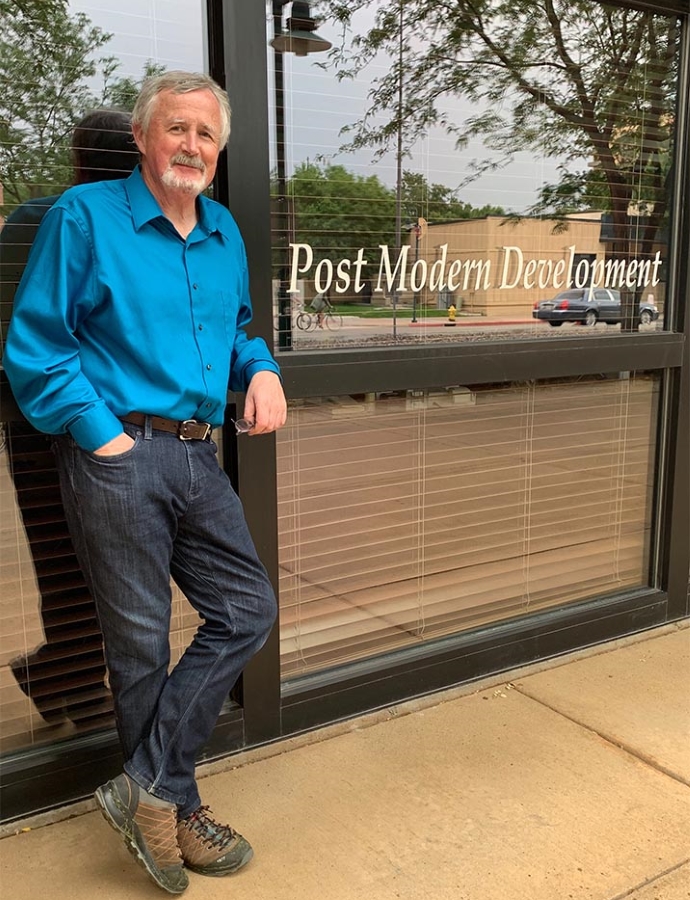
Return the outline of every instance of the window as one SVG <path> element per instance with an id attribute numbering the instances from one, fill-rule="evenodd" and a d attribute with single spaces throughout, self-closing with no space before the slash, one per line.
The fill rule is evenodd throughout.
<path id="1" fill-rule="evenodd" d="M 674 298 L 668 274 L 668 240 L 674 167 L 679 25 L 675 18 L 599 3 L 554 3 L 554 17 L 528 5 L 491 4 L 482 17 L 460 15 L 461 7 L 390 0 L 349 5 L 323 0 L 318 4 L 318 36 L 334 44 L 330 51 L 295 56 L 288 40 L 271 60 L 277 147 L 274 160 L 274 319 L 276 348 L 311 352 L 342 346 L 377 346 L 501 339 L 536 339 L 669 328 L 666 313 Z M 560 331 L 548 327 L 537 306 L 569 289 L 605 288 L 620 295 L 620 309 L 604 318 L 569 317 Z M 337 315 L 327 323 L 311 307 L 314 296 L 326 296 Z M 291 23 L 275 15 L 269 32 L 289 33 Z"/>
<path id="2" fill-rule="evenodd" d="M 481 387 L 464 386 L 353 397 L 328 397 L 293 404 L 287 428 L 279 434 L 279 531 L 282 671 L 284 679 L 515 616 L 647 583 L 658 385 L 654 376 L 622 374 L 606 377 Z"/>

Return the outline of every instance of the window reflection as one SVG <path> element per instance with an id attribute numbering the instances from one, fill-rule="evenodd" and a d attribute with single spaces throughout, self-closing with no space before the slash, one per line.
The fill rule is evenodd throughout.
<path id="1" fill-rule="evenodd" d="M 345 324 L 337 335 L 306 332 L 291 324 L 295 349 L 376 342 L 460 339 L 459 325 L 530 338 L 564 336 L 587 324 L 578 334 L 663 329 L 670 293 L 667 252 L 673 160 L 679 32 L 677 19 L 600 3 L 554 2 L 550 17 L 542 6 L 498 2 L 486 5 L 482 16 L 471 15 L 466 2 L 440 5 L 392 0 L 351 4 L 322 0 L 312 6 L 320 17 L 319 32 L 335 46 L 317 62 L 284 54 L 285 82 L 280 112 L 286 124 L 281 158 L 289 160 L 285 187 L 290 229 L 274 231 L 275 246 L 291 242 L 290 275 L 293 318 L 308 309 L 315 295 L 327 292 Z M 536 305 L 571 289 L 610 290 L 620 309 L 604 313 L 593 303 L 559 329 L 533 313 Z M 457 330 L 438 328 L 452 306 Z"/>
<path id="2" fill-rule="evenodd" d="M 71 184 L 125 177 L 139 159 L 130 138 L 129 114 L 144 76 L 170 69 L 204 70 L 204 2 L 174 0 L 73 0 L 68 4 L 46 0 L 40 3 L 4 4 L 0 42 L 0 252 L 0 318 L 3 342 L 18 283 L 43 214 Z M 0 509 L 2 513 L 0 555 L 0 615 L 3 625 L 0 647 L 0 719 L 4 723 L 0 753 L 20 751 L 28 746 L 113 727 L 114 722 L 99 627 L 93 603 L 67 533 L 49 441 L 23 421 L 0 424 Z M 186 632 L 197 627 L 197 616 L 176 590 L 174 596 L 171 641 L 173 660 L 183 651 Z"/>

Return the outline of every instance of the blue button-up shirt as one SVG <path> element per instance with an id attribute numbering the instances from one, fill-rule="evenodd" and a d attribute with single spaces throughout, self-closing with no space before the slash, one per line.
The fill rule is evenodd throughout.
<path id="1" fill-rule="evenodd" d="M 280 372 L 263 339 L 249 339 L 243 330 L 251 318 L 247 262 L 243 242 L 233 218 L 225 208 L 203 196 L 198 198 L 198 223 L 185 241 L 164 216 L 137 168 L 128 179 L 78 186 L 65 192 L 44 217 L 17 293 L 3 360 L 16 400 L 28 420 L 38 429 L 54 435 L 68 431 L 85 450 L 96 450 L 123 431 L 119 416 L 135 411 L 182 420 L 194 418 L 218 425 L 222 423 L 227 390 L 245 390 L 256 371 Z"/>

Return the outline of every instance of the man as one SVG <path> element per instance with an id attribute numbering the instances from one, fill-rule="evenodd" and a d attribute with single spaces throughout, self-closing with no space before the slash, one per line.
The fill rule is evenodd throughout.
<path id="1" fill-rule="evenodd" d="M 269 433 L 285 424 L 286 404 L 276 364 L 263 341 L 248 338 L 243 330 L 251 318 L 246 257 L 238 230 L 228 211 L 201 194 L 211 181 L 231 124 L 227 95 L 207 76 L 173 71 L 146 81 L 133 111 L 133 133 L 143 161 L 127 180 L 73 188 L 46 214 L 16 300 L 4 361 L 18 404 L 34 425 L 54 435 L 63 492 L 74 541 L 98 606 L 125 765 L 123 773 L 95 792 L 104 815 L 160 887 L 178 894 L 189 884 L 184 866 L 206 875 L 222 875 L 238 870 L 253 854 L 248 842 L 228 826 L 219 824 L 201 803 L 194 775 L 195 755 L 209 737 L 226 696 L 249 659 L 265 642 L 276 615 L 275 597 L 250 539 L 239 501 L 216 460 L 210 431 L 222 422 L 227 387 L 246 391 L 245 416 L 255 423 L 249 434 Z M 169 674 L 170 574 L 199 613 L 203 622 L 178 664 Z"/>
<path id="2" fill-rule="evenodd" d="M 9 422 L 7 426 L 7 450 L 19 508 L 29 542 L 40 596 L 40 613 L 46 642 L 29 654 L 12 659 L 9 666 L 20 687 L 49 724 L 58 724 L 68 717 L 79 730 L 112 725 L 112 701 L 104 682 L 106 669 L 95 605 L 78 566 L 67 528 L 59 490 L 57 470 L 45 436 L 24 422 Z M 134 169 L 139 159 L 132 135 L 130 115 L 114 109 L 97 109 L 83 117 L 73 131 L 71 147 L 76 185 L 124 177 Z M 16 287 L 24 271 L 30 249 L 43 216 L 58 199 L 58 194 L 27 201 L 10 214 L 0 233 L 0 296 L 3 342 L 11 312 Z M 55 559 L 61 562 L 56 572 Z M 66 672 L 65 661 L 71 664 Z"/>
<path id="3" fill-rule="evenodd" d="M 315 295 L 310 304 L 310 308 L 316 313 L 317 319 L 317 324 L 319 328 L 323 328 L 324 311 L 328 306 L 329 304 L 327 292 L 319 292 Z"/>

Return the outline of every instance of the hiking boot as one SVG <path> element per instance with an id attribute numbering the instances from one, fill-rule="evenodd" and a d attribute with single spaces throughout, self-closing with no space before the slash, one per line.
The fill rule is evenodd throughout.
<path id="1" fill-rule="evenodd" d="M 95 797 L 106 820 L 116 830 L 121 834 L 128 849 L 156 883 L 165 890 L 174 894 L 181 894 L 188 887 L 188 879 L 184 870 L 176 835 L 177 823 L 176 808 L 173 804 L 162 806 L 126 775 L 122 774 L 96 790 Z"/>
<path id="2" fill-rule="evenodd" d="M 249 843 L 229 826 L 220 824 L 213 819 L 208 806 L 202 806 L 189 816 L 178 821 L 177 836 L 179 847 L 186 866 L 197 873 L 210 876 L 221 876 L 233 873 L 247 863 L 253 857 L 253 851 Z"/>

